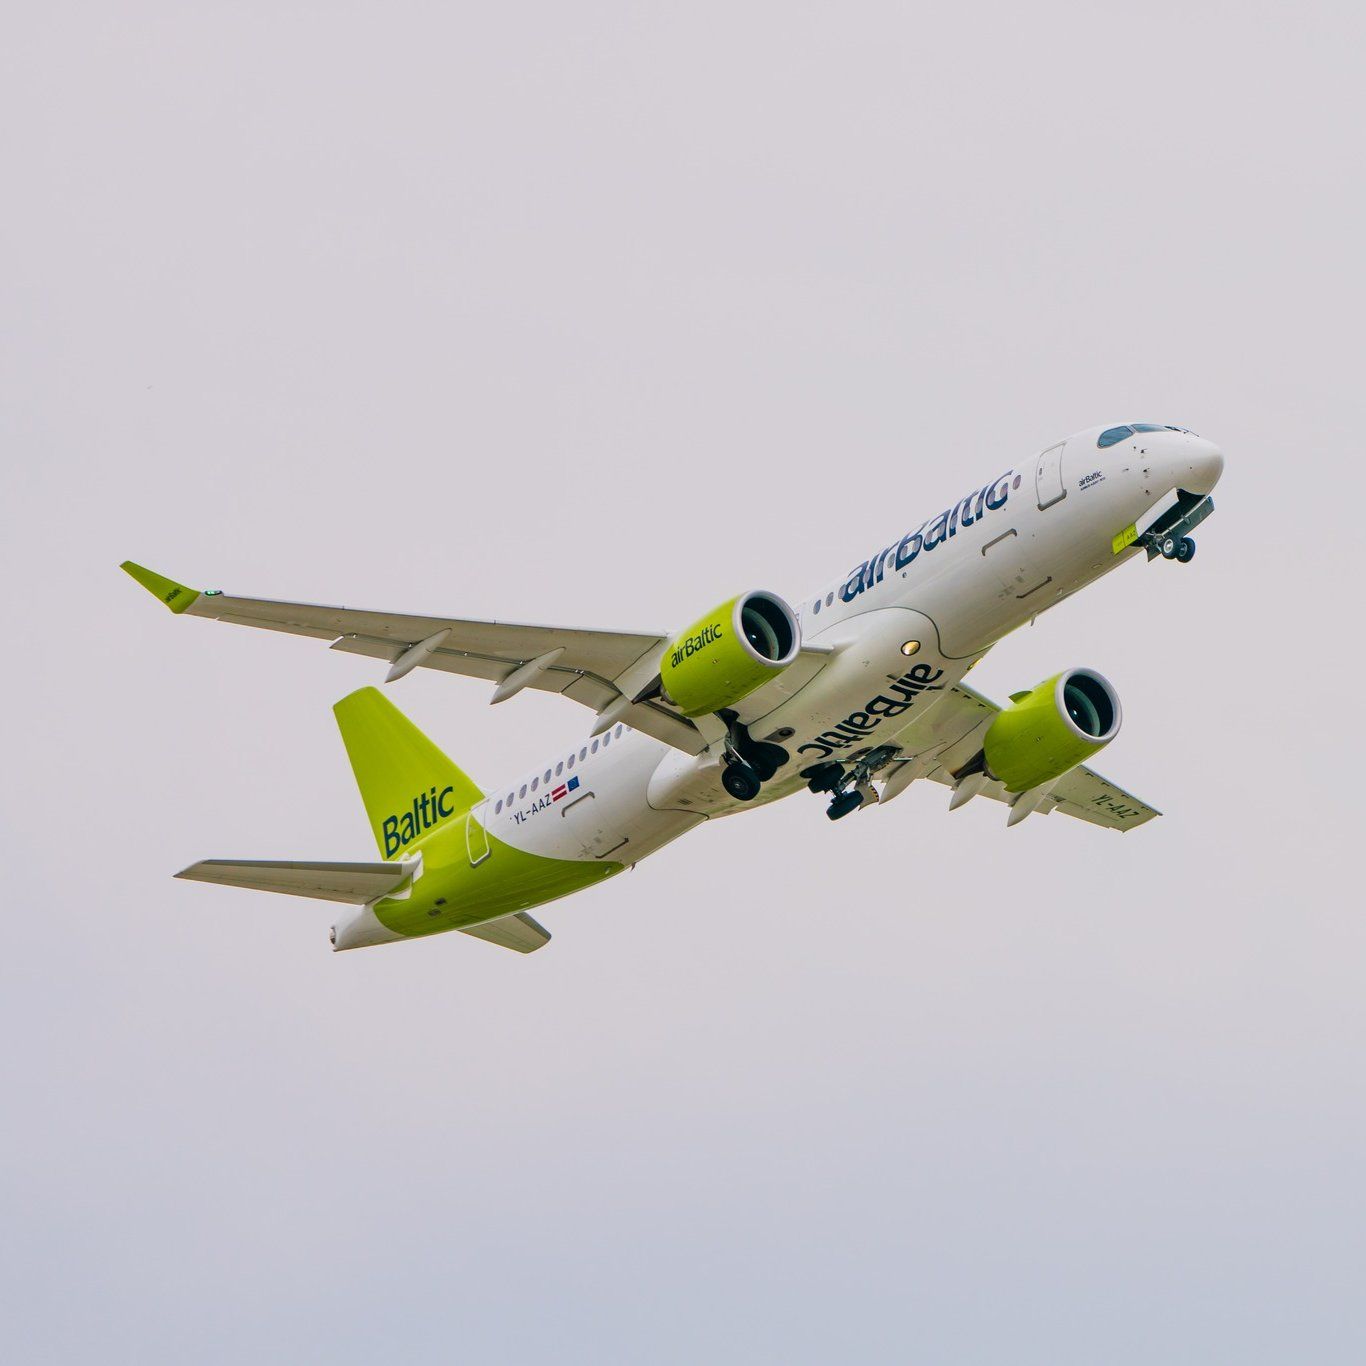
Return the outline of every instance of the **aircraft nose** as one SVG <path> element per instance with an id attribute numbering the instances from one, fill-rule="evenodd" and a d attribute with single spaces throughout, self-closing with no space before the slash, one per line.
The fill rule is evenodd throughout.
<path id="1" fill-rule="evenodd" d="M 1224 466 L 1224 456 L 1222 450 L 1212 442 L 1199 437 L 1190 437 L 1188 446 L 1181 452 L 1181 463 L 1183 467 L 1178 485 L 1190 493 L 1209 495 L 1221 477 Z"/>

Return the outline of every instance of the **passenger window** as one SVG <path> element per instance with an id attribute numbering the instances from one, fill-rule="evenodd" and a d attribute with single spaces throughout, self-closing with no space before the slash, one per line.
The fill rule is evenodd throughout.
<path id="1" fill-rule="evenodd" d="M 564 772 L 564 765 L 563 760 L 557 763 L 555 770 L 555 775 L 558 777 Z"/>
<path id="2" fill-rule="evenodd" d="M 602 736 L 602 744 L 605 749 L 610 743 L 613 734 L 609 731 Z"/>
<path id="3" fill-rule="evenodd" d="M 510 792 L 506 799 L 506 804 L 509 808 L 511 806 L 514 800 L 514 794 Z"/>
<path id="4" fill-rule="evenodd" d="M 825 601 L 825 605 L 828 609 L 832 605 L 834 596 L 833 592 L 831 592 L 826 595 Z"/>
<path id="5" fill-rule="evenodd" d="M 817 614 L 820 612 L 822 604 L 820 599 L 817 599 L 814 603 L 812 608 L 813 614 Z"/>
<path id="6" fill-rule="evenodd" d="M 575 755 L 571 753 L 567 761 L 567 766 L 571 771 L 574 766 L 575 762 Z"/>
<path id="7" fill-rule="evenodd" d="M 528 789 L 526 785 L 522 785 L 521 790 L 520 788 L 519 796 L 524 799 L 526 797 Z"/>
<path id="8" fill-rule="evenodd" d="M 615 731 L 616 738 L 621 738 L 624 728 L 624 724 L 618 724 Z"/>
<path id="9" fill-rule="evenodd" d="M 549 768 L 545 771 L 544 778 L 545 783 L 549 784 L 551 780 L 552 774 Z"/>
<path id="10" fill-rule="evenodd" d="M 495 805 L 495 815 L 500 814 L 503 808 L 503 802 L 500 798 Z"/>
<path id="11" fill-rule="evenodd" d="M 588 751 L 586 746 L 579 751 L 579 758 L 581 762 L 587 758 Z"/>
<path id="12" fill-rule="evenodd" d="M 590 752 L 596 754 L 599 748 L 599 740 L 593 739 L 590 749 Z"/>
<path id="13" fill-rule="evenodd" d="M 533 778 L 531 785 L 531 791 L 534 793 L 538 788 L 539 783 L 539 779 Z"/>

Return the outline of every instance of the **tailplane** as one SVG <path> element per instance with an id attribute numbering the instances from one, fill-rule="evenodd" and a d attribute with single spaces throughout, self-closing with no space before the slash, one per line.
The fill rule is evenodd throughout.
<path id="1" fill-rule="evenodd" d="M 331 938 L 334 949 L 341 950 L 400 940 L 406 936 L 389 929 L 372 911 L 373 902 L 392 895 L 407 896 L 407 888 L 421 872 L 421 861 L 365 863 L 234 860 L 203 860 L 176 874 L 178 878 L 361 906 L 361 911 L 344 916 L 332 927 Z M 461 933 L 524 954 L 536 951 L 550 941 L 551 934 L 526 912 L 515 912 L 473 926 L 455 927 Z"/>
<path id="2" fill-rule="evenodd" d="M 238 860 L 204 860 L 176 873 L 178 878 L 356 905 L 363 905 L 397 892 L 412 879 L 421 866 L 418 861 L 403 863 L 361 863 Z"/>
<path id="3" fill-rule="evenodd" d="M 484 798 L 480 788 L 378 690 L 367 686 L 335 703 L 334 711 L 379 851 L 386 860 L 407 854 L 424 835 L 453 817 L 463 815 Z"/>

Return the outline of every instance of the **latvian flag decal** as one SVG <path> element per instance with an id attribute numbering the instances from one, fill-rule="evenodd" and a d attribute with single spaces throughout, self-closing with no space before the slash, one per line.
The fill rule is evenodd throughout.
<path id="1" fill-rule="evenodd" d="M 567 794 L 576 790 L 579 786 L 579 778 L 577 776 L 569 778 L 568 782 L 559 786 L 554 789 L 551 794 L 552 802 L 557 802 L 564 798 Z"/>

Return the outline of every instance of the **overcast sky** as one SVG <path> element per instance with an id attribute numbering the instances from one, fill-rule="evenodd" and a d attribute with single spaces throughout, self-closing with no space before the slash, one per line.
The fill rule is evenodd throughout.
<path id="1" fill-rule="evenodd" d="M 199 4 L 12 6 L 0 52 L 0 392 L 5 902 L 0 970 L 0 1352 L 9 1362 L 1164 1363 L 1360 1362 L 1365 1352 L 1366 928 L 1361 902 L 1362 11 L 1353 5 L 972 6 Z M 171 881 L 198 857 L 373 857 L 330 704 L 383 669 L 304 641 L 173 618 L 116 569 L 130 555 L 198 587 L 391 609 L 664 630 L 751 586 L 800 596 L 963 491 L 1087 424 L 1133 419 L 1186 424 L 1223 445 L 1229 464 L 1192 566 L 1133 564 L 1001 644 L 973 680 L 998 699 L 1072 664 L 1101 669 L 1122 694 L 1126 724 L 1101 766 L 1168 814 L 1128 837 L 1054 817 L 1005 832 L 1002 808 L 980 801 L 950 816 L 939 786 L 832 826 L 808 796 L 698 832 L 623 877 L 543 912 L 555 942 L 528 959 L 459 936 L 332 956 L 328 906 Z M 490 786 L 588 729 L 586 711 L 537 695 L 491 712 L 483 683 L 415 674 L 391 695 L 479 781 Z"/>

